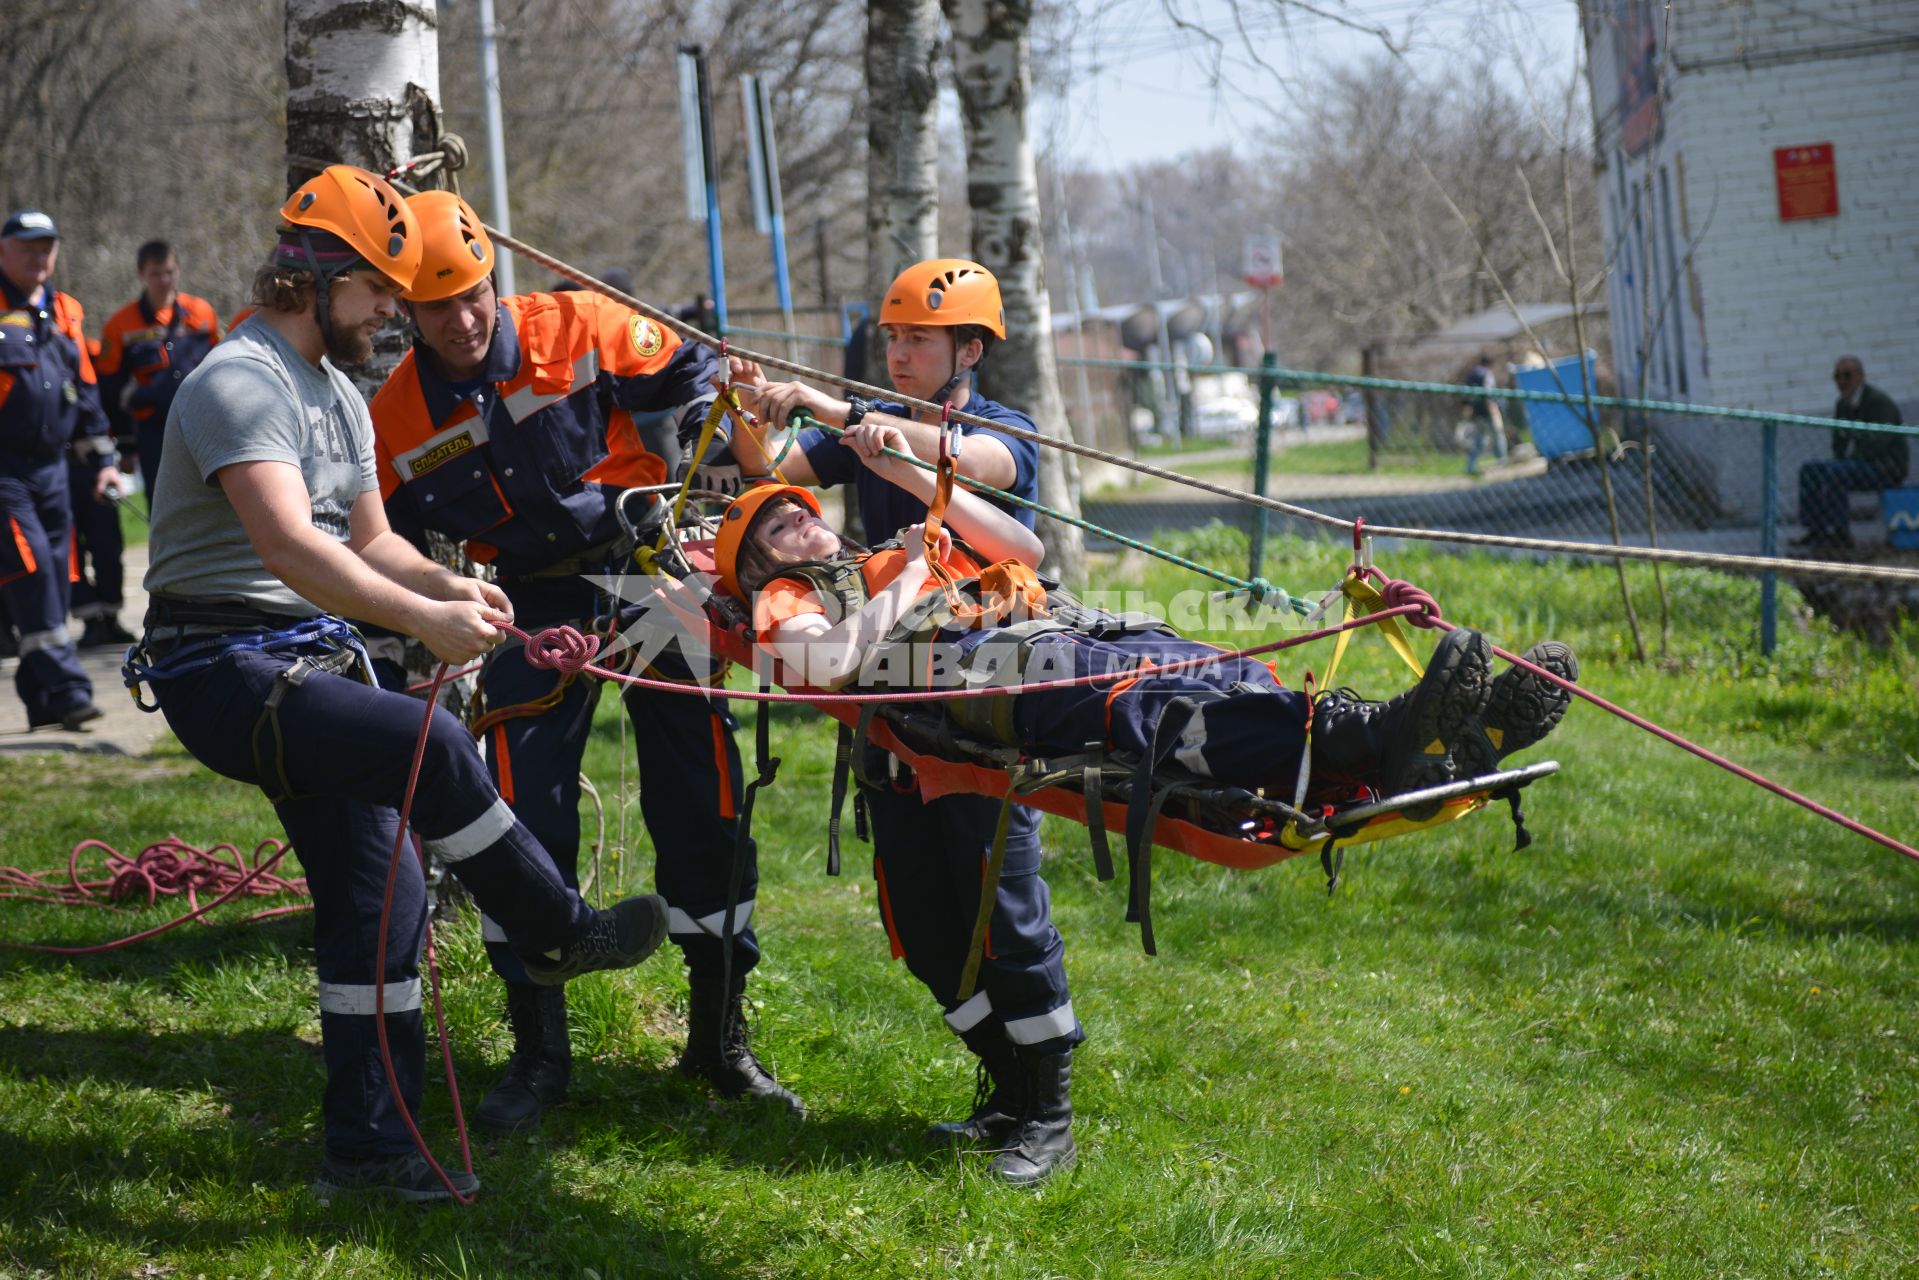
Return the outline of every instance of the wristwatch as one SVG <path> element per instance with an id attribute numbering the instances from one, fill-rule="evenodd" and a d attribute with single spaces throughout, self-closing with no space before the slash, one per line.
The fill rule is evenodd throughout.
<path id="1" fill-rule="evenodd" d="M 856 394 L 849 394 L 847 398 L 848 409 L 844 418 L 843 427 L 849 429 L 858 425 L 870 410 L 871 406 L 868 400 Z"/>

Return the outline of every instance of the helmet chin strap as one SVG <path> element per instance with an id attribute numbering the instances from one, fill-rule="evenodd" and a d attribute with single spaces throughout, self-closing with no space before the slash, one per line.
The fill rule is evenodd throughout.
<path id="1" fill-rule="evenodd" d="M 959 358 L 960 342 L 957 330 L 953 330 L 955 371 L 930 399 L 936 403 L 945 404 L 949 396 L 970 373 L 976 375 L 977 365 L 971 369 L 959 367 Z"/>

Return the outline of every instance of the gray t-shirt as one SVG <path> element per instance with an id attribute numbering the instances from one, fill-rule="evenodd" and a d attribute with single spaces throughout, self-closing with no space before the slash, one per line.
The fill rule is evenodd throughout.
<path id="1" fill-rule="evenodd" d="M 267 571 L 215 476 L 222 467 L 249 461 L 282 461 L 298 467 L 304 476 L 316 527 L 345 543 L 350 537 L 350 511 L 362 492 L 377 489 L 371 422 L 363 398 L 348 378 L 324 358 L 317 368 L 265 321 L 252 317 L 221 342 L 182 383 L 167 417 L 164 448 L 152 498 L 151 562 L 144 581 L 147 591 L 206 600 L 237 601 L 271 612 L 306 618 L 321 611 Z"/>

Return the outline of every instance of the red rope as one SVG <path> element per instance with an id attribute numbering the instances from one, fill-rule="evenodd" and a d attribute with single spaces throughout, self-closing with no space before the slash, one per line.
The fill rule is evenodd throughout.
<path id="1" fill-rule="evenodd" d="M 393 1065 L 386 1028 L 384 1003 L 387 941 L 399 866 L 406 847 L 409 821 L 439 690 L 447 675 L 447 664 L 441 663 L 427 693 L 421 728 L 409 768 L 385 885 L 377 936 L 375 962 L 375 1029 L 382 1064 L 390 1092 L 416 1148 L 456 1202 L 469 1207 L 476 1197 L 462 1194 L 429 1149 L 402 1095 Z M 472 1158 L 445 1026 L 440 987 L 440 976 L 429 919 L 426 927 L 424 952 L 431 981 L 436 1025 L 454 1112 L 464 1171 L 472 1174 Z M 423 851 L 416 849 L 416 856 L 424 863 Z"/>
<path id="2" fill-rule="evenodd" d="M 600 645 L 598 636 L 585 636 L 569 626 L 552 627 L 530 635 L 511 624 L 500 624 L 501 629 L 525 641 L 528 664 L 569 674 L 587 673 L 626 685 L 727 700 L 821 705 L 844 704 L 937 702 L 957 698 L 992 697 L 1084 686 L 1136 677 L 1142 672 L 1131 669 L 1005 686 L 842 694 L 733 690 L 716 686 L 657 680 L 614 671 L 592 663 Z M 1425 626 L 1412 617 L 1426 607 L 1413 601 L 1364 616 L 1266 644 L 1235 650 L 1224 650 L 1153 667 L 1154 674 L 1171 674 L 1230 660 L 1272 653 L 1401 615 Z"/>
<path id="3" fill-rule="evenodd" d="M 98 839 L 79 842 L 70 852 L 67 870 L 30 873 L 14 867 L 0 867 L 0 897 L 125 911 L 113 904 L 138 898 L 149 908 L 166 896 L 184 896 L 192 910 L 172 920 L 111 942 L 73 947 L 0 941 L 0 947 L 48 954 L 83 955 L 108 952 L 161 934 L 204 916 L 235 897 L 306 893 L 306 879 L 272 874 L 290 847 L 275 838 L 262 841 L 253 851 L 251 862 L 234 846 L 224 842 L 203 850 L 171 836 L 129 858 Z M 311 910 L 311 903 L 269 909 L 242 918 L 238 923 L 248 923 Z M 105 853 L 100 870 L 90 873 L 81 867 L 81 856 L 94 849 Z M 201 894 L 215 895 L 202 906 Z"/>

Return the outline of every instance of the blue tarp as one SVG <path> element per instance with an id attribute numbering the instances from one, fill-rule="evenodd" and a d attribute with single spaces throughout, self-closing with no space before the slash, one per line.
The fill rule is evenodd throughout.
<path id="1" fill-rule="evenodd" d="M 1550 459 L 1595 448 L 1594 434 L 1582 404 L 1527 401 L 1526 407 L 1527 420 L 1535 446 L 1542 457 Z M 1564 357 L 1538 368 L 1512 368 L 1514 388 L 1526 391 L 1583 395 L 1592 376 L 1594 353 L 1588 351 L 1583 359 L 1573 356 Z"/>

